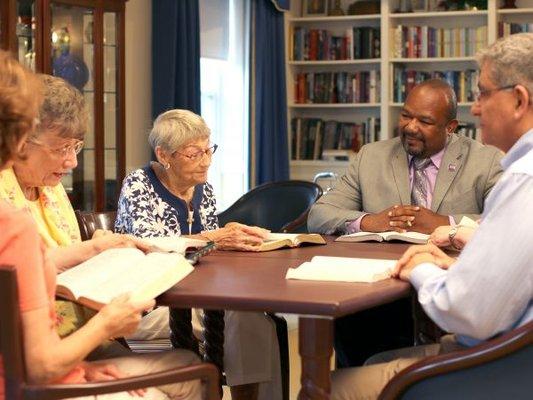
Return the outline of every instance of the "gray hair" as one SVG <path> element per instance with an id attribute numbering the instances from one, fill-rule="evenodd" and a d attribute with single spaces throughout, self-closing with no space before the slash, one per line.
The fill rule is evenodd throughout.
<path id="1" fill-rule="evenodd" d="M 206 124 L 202 117 L 190 111 L 181 109 L 173 109 L 165 112 L 159 115 L 154 122 L 153 127 L 149 135 L 149 142 L 151 147 L 154 151 L 158 145 L 165 151 L 172 152 L 189 143 L 196 140 L 209 138 L 211 133 L 210 129 Z"/>
<path id="2" fill-rule="evenodd" d="M 40 122 L 36 130 L 36 136 L 45 131 L 51 130 L 56 131 L 60 137 L 66 138 L 83 139 L 88 127 L 89 114 L 85 102 L 83 95 L 75 88 L 63 79 L 56 77 L 43 74 L 39 76 L 43 84 L 44 90 L 44 101 L 40 109 L 39 116 Z"/>
<path id="3" fill-rule="evenodd" d="M 501 87 L 519 84 L 525 86 L 531 96 L 533 96 L 533 33 L 519 33 L 500 39 L 487 48 L 481 50 L 477 53 L 476 58 L 480 69 L 488 63 L 487 67 L 490 68 L 490 77 L 497 87 Z"/>

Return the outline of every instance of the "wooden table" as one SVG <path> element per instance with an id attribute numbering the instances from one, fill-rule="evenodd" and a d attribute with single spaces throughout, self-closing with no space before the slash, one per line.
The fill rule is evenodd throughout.
<path id="1" fill-rule="evenodd" d="M 394 243 L 347 243 L 333 242 L 333 238 L 327 238 L 329 245 L 303 247 L 262 253 L 216 252 L 202 259 L 193 273 L 158 298 L 159 304 L 182 308 L 194 307 L 198 308 L 287 313 L 299 314 L 299 350 L 302 362 L 301 390 L 298 399 L 328 399 L 330 391 L 330 373 L 329 366 L 333 345 L 333 319 L 381 305 L 410 295 L 410 284 L 391 279 L 373 283 L 356 283 L 285 280 L 286 268 L 295 267 L 317 255 L 394 259 L 398 259 L 409 245 Z"/>

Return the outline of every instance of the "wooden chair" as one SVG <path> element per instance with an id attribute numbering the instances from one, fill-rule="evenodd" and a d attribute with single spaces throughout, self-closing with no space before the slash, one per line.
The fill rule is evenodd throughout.
<path id="1" fill-rule="evenodd" d="M 156 386 L 192 380 L 201 379 L 205 386 L 207 399 L 212 400 L 220 398 L 218 390 L 218 371 L 214 365 L 205 363 L 186 367 L 182 367 L 156 373 L 104 382 L 95 382 L 80 384 L 54 384 L 34 385 L 26 382 L 21 329 L 16 271 L 13 267 L 0 267 L 0 293 L 2 293 L 2 300 L 0 304 L 0 353 L 3 358 L 5 386 L 5 398 L 12 400 L 32 399 L 39 400 L 49 400 L 110 393 Z"/>
<path id="2" fill-rule="evenodd" d="M 533 392 L 533 321 L 497 338 L 466 350 L 459 351 L 427 358 L 404 369 L 389 382 L 380 395 L 379 400 L 405 399 L 430 399 L 434 400 L 451 399 L 531 399 Z"/>
<path id="3" fill-rule="evenodd" d="M 92 236 L 97 229 L 100 229 L 113 231 L 116 217 L 116 211 L 98 212 L 83 212 L 79 210 L 76 210 L 75 213 L 78 223 L 80 229 L 81 239 L 84 241 L 92 238 Z"/>

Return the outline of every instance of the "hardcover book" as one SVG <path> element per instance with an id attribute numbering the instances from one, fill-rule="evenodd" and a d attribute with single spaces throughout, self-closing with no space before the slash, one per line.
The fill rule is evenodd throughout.
<path id="1" fill-rule="evenodd" d="M 326 244 L 326 242 L 322 236 L 315 234 L 301 234 L 279 233 L 270 233 L 267 238 L 260 247 L 258 251 L 269 251 L 274 250 L 285 247 L 299 247 L 302 243 L 311 244 Z"/>
<path id="2" fill-rule="evenodd" d="M 417 232 L 409 232 L 401 233 L 394 231 L 388 231 L 386 232 L 359 232 L 340 236 L 334 241 L 347 242 L 375 241 L 379 242 L 396 240 L 416 244 L 426 244 L 430 236 L 431 235 L 424 234 Z"/>
<path id="3" fill-rule="evenodd" d="M 62 273 L 57 276 L 57 295 L 63 298 L 77 302 L 91 308 L 98 310 L 110 302 L 114 298 L 125 293 L 131 293 L 131 301 L 143 301 L 152 299 L 170 288 L 188 275 L 194 269 L 182 254 L 176 253 L 153 252 L 146 254 L 136 248 L 120 248 L 107 250 L 88 260 Z"/>

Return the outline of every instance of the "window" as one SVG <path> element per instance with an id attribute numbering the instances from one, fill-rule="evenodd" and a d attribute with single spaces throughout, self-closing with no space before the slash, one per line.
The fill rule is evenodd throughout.
<path id="1" fill-rule="evenodd" d="M 248 139 L 249 123 L 248 57 L 249 51 L 249 17 L 248 2 L 244 0 L 200 0 L 201 62 L 201 103 L 202 115 L 211 130 L 212 142 L 219 145 L 219 149 L 213 158 L 209 173 L 209 182 L 213 185 L 217 198 L 217 205 L 219 212 L 225 209 L 249 189 L 249 143 Z"/>

